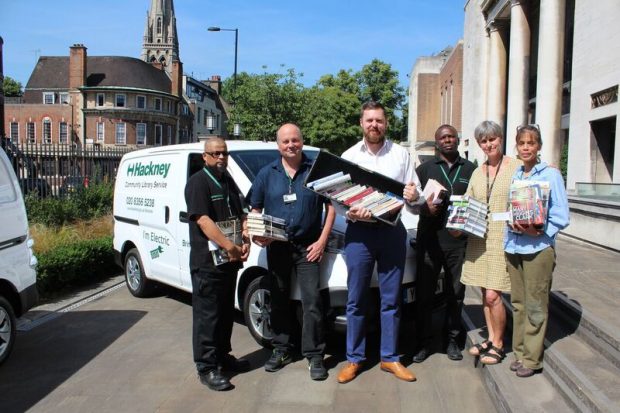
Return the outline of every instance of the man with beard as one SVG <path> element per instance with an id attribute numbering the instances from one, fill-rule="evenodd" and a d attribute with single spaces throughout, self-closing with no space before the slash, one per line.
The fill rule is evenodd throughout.
<path id="1" fill-rule="evenodd" d="M 185 197 L 188 211 L 190 243 L 190 268 L 192 284 L 193 348 L 194 359 L 201 383 L 216 391 L 232 389 L 232 383 L 221 371 L 238 372 L 248 370 L 250 366 L 247 360 L 237 359 L 230 354 L 234 311 L 234 296 L 237 273 L 248 256 L 250 244 L 246 226 L 246 217 L 239 189 L 227 171 L 228 154 L 226 142 L 220 138 L 209 138 L 205 143 L 203 156 L 205 167 L 190 177 L 185 188 Z M 234 219 L 243 229 L 243 246 L 236 245 L 223 234 L 216 223 Z M 229 262 L 215 266 L 209 246 L 210 241 L 227 251 Z"/>
<path id="2" fill-rule="evenodd" d="M 407 248 L 406 241 L 407 234 L 404 226 L 400 220 L 393 226 L 372 219 L 370 210 L 353 205 L 347 212 L 349 222 L 345 236 L 345 255 L 348 273 L 347 285 L 348 289 L 347 316 L 347 362 L 338 375 L 338 382 L 346 383 L 354 379 L 359 373 L 366 358 L 365 350 L 366 342 L 365 322 L 370 296 L 370 285 L 375 265 L 377 265 L 380 299 L 381 341 L 380 345 L 381 369 L 394 375 L 401 380 L 414 381 L 416 376 L 400 363 L 397 347 L 400 320 L 401 288 Z M 414 166 L 407 150 L 385 138 L 387 127 L 387 120 L 383 106 L 377 102 L 369 101 L 362 106 L 360 122 L 364 139 L 343 153 L 342 158 L 406 184 L 404 189 L 403 196 L 409 207 L 419 199 L 419 181 L 415 173 Z"/>
<path id="3" fill-rule="evenodd" d="M 304 183 L 313 163 L 303 152 L 303 139 L 299 126 L 285 123 L 277 132 L 277 145 L 281 156 L 261 169 L 252 185 L 250 201 L 253 212 L 262 212 L 286 220 L 288 241 L 276 241 L 254 236 L 253 241 L 261 246 L 267 246 L 267 257 L 270 273 L 271 313 L 271 323 L 274 333 L 272 342 L 274 350 L 264 366 L 266 371 L 275 373 L 291 361 L 291 317 L 290 299 L 291 277 L 295 274 L 300 291 L 302 307 L 302 324 L 301 353 L 308 361 L 311 380 L 324 380 L 329 376 L 323 362 L 325 343 L 322 302 L 320 292 L 320 264 L 335 217 L 334 209 L 327 200 L 304 187 Z M 322 227 L 322 211 L 325 210 L 325 221 Z"/>
<path id="4" fill-rule="evenodd" d="M 437 284 L 438 277 L 443 267 L 444 273 L 444 294 L 447 306 L 442 327 L 443 334 L 447 334 L 446 354 L 450 360 L 461 360 L 462 356 L 457 339 L 462 334 L 461 317 L 465 288 L 460 279 L 467 239 L 464 234 L 454 238 L 446 228 L 448 203 L 450 195 L 463 195 L 466 191 L 471 176 L 475 168 L 473 163 L 460 157 L 458 150 L 459 139 L 456 129 L 450 125 L 442 125 L 435 131 L 436 159 L 420 164 L 416 171 L 424 188 L 429 179 L 433 179 L 440 183 L 447 191 L 442 200 L 436 199 L 431 195 L 421 207 L 416 244 L 416 325 L 417 351 L 412 358 L 415 363 L 423 362 L 432 352 L 432 327 L 431 323 L 433 300 Z"/>

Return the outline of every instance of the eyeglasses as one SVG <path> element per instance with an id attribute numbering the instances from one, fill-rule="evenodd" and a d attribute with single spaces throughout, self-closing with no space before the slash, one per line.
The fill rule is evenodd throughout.
<path id="1" fill-rule="evenodd" d="M 215 158 L 219 158 L 221 156 L 225 157 L 229 156 L 229 152 L 227 151 L 216 151 L 212 152 L 205 152 L 203 153 L 211 156 Z"/>
<path id="2" fill-rule="evenodd" d="M 540 133 L 540 128 L 538 124 L 528 124 L 526 125 L 518 125 L 516 129 L 517 133 L 524 129 L 534 129 Z"/>

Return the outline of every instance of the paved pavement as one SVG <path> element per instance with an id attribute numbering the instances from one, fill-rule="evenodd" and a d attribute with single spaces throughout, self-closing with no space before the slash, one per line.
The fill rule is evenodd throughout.
<path id="1" fill-rule="evenodd" d="M 270 354 L 255 343 L 244 325 L 236 322 L 233 334 L 233 354 L 250 358 L 253 371 L 232 377 L 235 390 L 227 392 L 212 392 L 197 381 L 191 353 L 191 308 L 190 295 L 165 288 L 160 295 L 149 299 L 135 299 L 123 286 L 61 315 L 52 311 L 92 292 L 88 291 L 76 295 L 71 300 L 36 309 L 29 317 L 35 321 L 23 321 L 16 346 L 11 357 L 0 370 L 0 412 L 190 412 L 195 411 L 276 412 L 370 411 L 395 412 L 412 410 L 428 412 L 494 411 L 493 407 L 469 356 L 461 362 L 449 361 L 444 354 L 435 354 L 423 364 L 411 366 L 419 377 L 416 383 L 403 382 L 380 370 L 375 359 L 358 379 L 344 385 L 336 383 L 336 375 L 344 360 L 344 336 L 336 335 L 331 336 L 326 362 L 331 376 L 324 382 L 311 382 L 305 360 L 299 360 L 276 373 L 266 373 L 261 366 Z"/>

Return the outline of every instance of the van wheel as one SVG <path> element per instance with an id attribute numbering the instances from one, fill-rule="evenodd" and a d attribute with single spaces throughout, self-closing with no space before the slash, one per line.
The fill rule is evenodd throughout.
<path id="1" fill-rule="evenodd" d="M 0 296 L 0 365 L 8 358 L 14 344 L 16 336 L 16 320 L 13 308 L 9 301 L 4 297 Z"/>
<path id="2" fill-rule="evenodd" d="M 265 277 L 261 276 L 252 281 L 248 286 L 245 292 L 243 310 L 245 322 L 251 334 L 257 343 L 264 347 L 271 347 L 271 340 L 274 335 L 271 325 L 271 298 L 269 288 Z"/>
<path id="3" fill-rule="evenodd" d="M 136 297 L 147 297 L 152 290 L 152 282 L 147 279 L 144 273 L 144 268 L 138 250 L 134 248 L 127 253 L 125 260 L 125 276 L 126 284 L 131 294 Z"/>

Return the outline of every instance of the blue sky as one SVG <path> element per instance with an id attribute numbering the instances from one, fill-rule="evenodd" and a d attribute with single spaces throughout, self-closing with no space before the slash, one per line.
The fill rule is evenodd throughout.
<path id="1" fill-rule="evenodd" d="M 463 36 L 464 0 L 411 0 L 373 1 L 325 0 L 305 1 L 265 0 L 261 1 L 239 0 L 211 1 L 207 0 L 176 0 L 174 4 L 180 45 L 180 56 L 186 73 L 202 79 L 218 74 L 225 78 L 232 75 L 234 64 L 234 32 L 208 32 L 206 27 L 239 28 L 238 70 L 253 73 L 282 72 L 288 67 L 304 74 L 302 81 L 309 87 L 321 76 L 342 69 L 358 70 L 374 58 L 390 63 L 399 73 L 402 86 L 408 87 L 408 75 L 417 57 L 435 54 L 448 45 L 453 45 Z M 4 74 L 20 81 L 25 86 L 39 55 L 50 56 L 68 56 L 69 46 L 80 42 L 87 47 L 89 55 L 112 55 L 140 57 L 145 20 L 150 0 L 0 0 L 0 35 L 4 40 Z"/>

